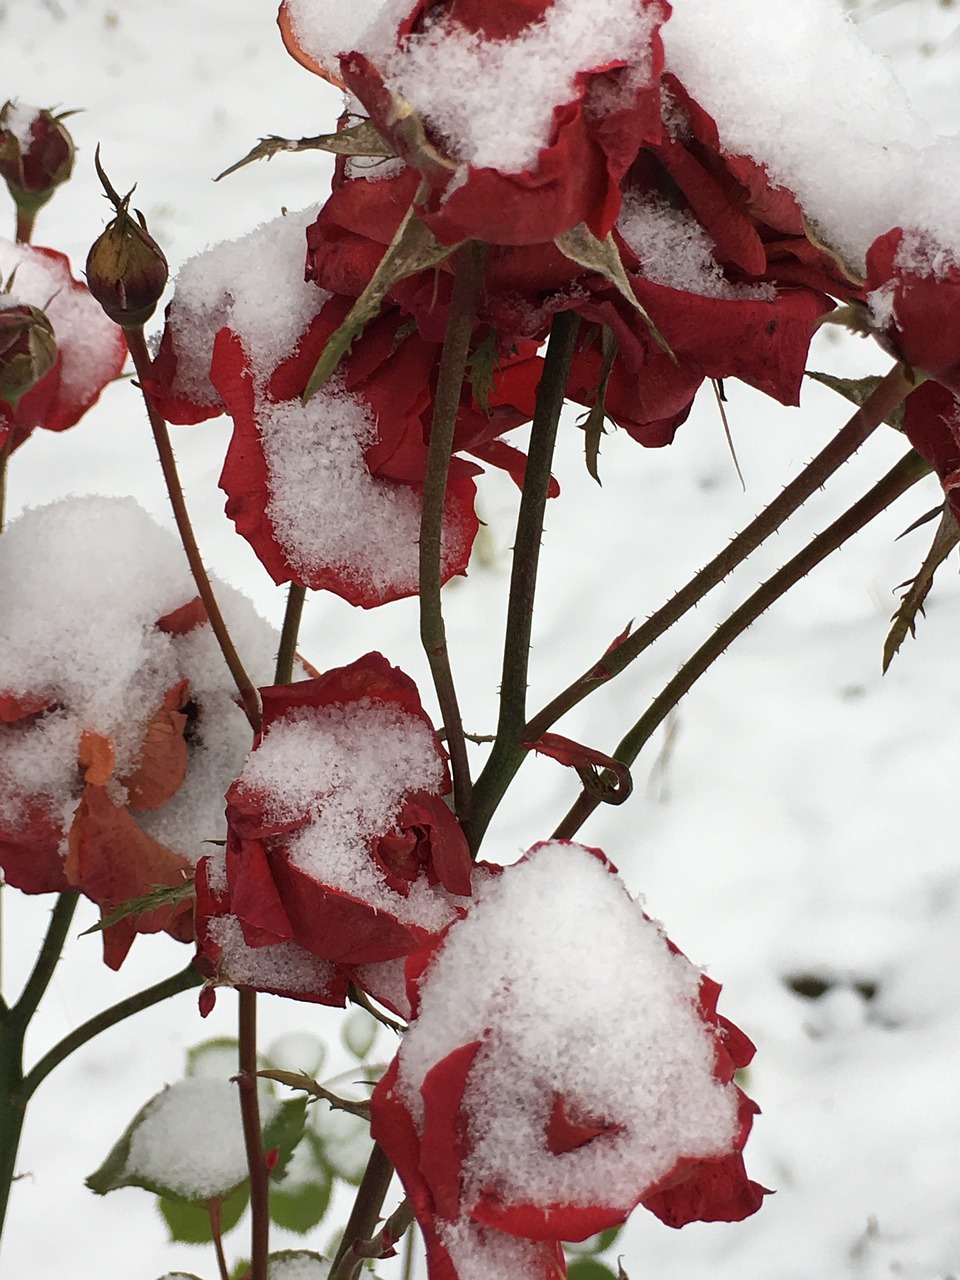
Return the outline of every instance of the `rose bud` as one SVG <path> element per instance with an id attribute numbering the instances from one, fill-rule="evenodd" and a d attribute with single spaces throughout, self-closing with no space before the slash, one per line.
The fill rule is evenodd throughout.
<path id="1" fill-rule="evenodd" d="M 0 171 L 20 211 L 31 216 L 50 199 L 57 187 L 68 180 L 73 168 L 75 150 L 73 141 L 63 122 L 69 112 L 57 116 L 47 110 L 7 101 L 0 110 Z"/>
<path id="2" fill-rule="evenodd" d="M 140 328 L 153 313 L 167 283 L 168 265 L 162 250 L 149 233 L 142 214 L 130 215 L 129 203 L 133 190 L 121 199 L 110 184 L 100 164 L 98 147 L 95 164 L 106 193 L 117 213 L 94 243 L 87 258 L 86 269 L 88 287 L 109 318 L 124 328 Z"/>
<path id="3" fill-rule="evenodd" d="M 0 400 L 15 410 L 22 396 L 32 389 L 50 372 L 57 360 L 58 348 L 52 324 L 43 311 L 31 305 L 15 301 L 8 295 L 0 295 Z"/>

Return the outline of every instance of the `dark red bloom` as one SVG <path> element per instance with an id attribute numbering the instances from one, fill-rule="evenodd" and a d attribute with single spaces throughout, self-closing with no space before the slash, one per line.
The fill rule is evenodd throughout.
<path id="1" fill-rule="evenodd" d="M 18 207 L 33 213 L 50 199 L 57 187 L 68 180 L 72 172 L 75 155 L 73 140 L 62 121 L 68 113 L 57 116 L 51 111 L 7 101 L 0 110 L 0 176 L 5 180 Z"/>
<path id="2" fill-rule="evenodd" d="M 641 146 L 660 137 L 659 77 L 663 58 L 659 29 L 670 8 L 659 0 L 628 0 L 619 16 L 578 22 L 568 6 L 553 0 L 479 4 L 474 0 L 417 0 L 397 26 L 394 50 L 351 51 L 340 58 L 342 80 L 364 105 L 379 132 L 424 179 L 429 190 L 419 212 L 443 244 L 472 238 L 495 244 L 533 244 L 548 241 L 583 222 L 600 238 L 606 237 L 618 214 L 620 180 Z M 564 74 L 544 76 L 544 68 L 560 64 Z"/>
<path id="3" fill-rule="evenodd" d="M 467 914 L 406 963 L 413 1022 L 372 1100 L 372 1131 L 398 1169 L 426 1237 L 431 1280 L 447 1280 L 498 1239 L 513 1237 L 552 1248 L 561 1239 L 579 1240 L 620 1223 L 640 1203 L 673 1226 L 696 1220 L 738 1220 L 757 1210 L 765 1192 L 745 1175 L 741 1153 L 757 1107 L 733 1084 L 734 1070 L 750 1061 L 754 1048 L 743 1034 L 716 1014 L 717 984 L 700 974 L 629 898 L 603 854 L 572 844 L 542 845 L 478 891 Z M 594 1053 L 604 1019 L 616 1009 L 617 1036 L 604 1039 L 604 1055 Z M 572 931 L 591 937 L 590 949 L 571 948 Z"/>
<path id="4" fill-rule="evenodd" d="M 377 654 L 370 654 L 347 667 L 332 670 L 317 679 L 263 690 L 263 730 L 242 774 L 227 794 L 228 837 L 222 902 L 216 904 L 217 915 L 228 909 L 239 921 L 245 943 L 252 948 L 293 942 L 316 957 L 343 965 L 362 965 L 394 959 L 417 948 L 457 915 L 457 902 L 471 892 L 471 863 L 463 833 L 442 797 L 451 789 L 446 757 L 422 708 L 414 683 Z"/>

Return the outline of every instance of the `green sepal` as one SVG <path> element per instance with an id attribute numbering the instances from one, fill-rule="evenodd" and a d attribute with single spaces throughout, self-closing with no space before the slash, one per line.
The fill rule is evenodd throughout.
<path id="1" fill-rule="evenodd" d="M 863 406 L 883 380 L 879 375 L 870 375 L 856 379 L 839 377 L 818 371 L 806 370 L 806 376 L 836 392 L 858 408 Z M 883 421 L 902 433 L 904 429 L 904 400 L 900 402 Z"/>
<path id="2" fill-rule="evenodd" d="M 906 585 L 907 589 L 892 619 L 893 624 L 885 641 L 883 651 L 882 670 L 885 674 L 907 635 L 915 636 L 917 618 L 924 613 L 924 603 L 933 583 L 937 569 L 960 543 L 960 527 L 949 506 L 944 506 L 932 544 L 917 573 Z"/>

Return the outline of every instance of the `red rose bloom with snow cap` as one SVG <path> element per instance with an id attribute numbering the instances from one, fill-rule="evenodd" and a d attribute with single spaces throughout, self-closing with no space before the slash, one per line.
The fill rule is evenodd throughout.
<path id="1" fill-rule="evenodd" d="M 240 777 L 227 793 L 226 881 L 230 910 L 239 920 L 248 947 L 293 941 L 314 955 L 340 964 L 361 965 L 394 959 L 416 949 L 450 922 L 471 892 L 471 863 L 464 835 L 443 798 L 451 789 L 447 760 L 410 679 L 375 652 L 313 680 L 263 689 L 263 730 Z"/>
<path id="2" fill-rule="evenodd" d="M 659 29 L 671 10 L 665 0 L 607 0 L 590 6 L 559 0 L 417 0 L 399 22 L 389 13 L 375 20 L 350 49 L 329 50 L 301 0 L 286 0 L 281 17 L 288 46 L 306 66 L 313 58 L 330 66 L 330 52 L 340 52 L 340 73 L 347 87 L 360 99 L 378 131 L 424 179 L 427 192 L 418 211 L 443 244 L 472 238 L 495 244 L 528 244 L 548 241 L 583 222 L 602 240 L 611 229 L 619 208 L 619 182 L 643 143 L 660 137 L 659 79 L 663 58 Z"/>
<path id="3" fill-rule="evenodd" d="M 497 1250 L 516 1251 L 516 1275 L 541 1274 L 544 1248 L 563 1239 L 580 1240 L 621 1222 L 639 1202 L 673 1227 L 695 1220 L 740 1220 L 758 1209 L 765 1191 L 745 1175 L 741 1153 L 757 1108 L 733 1082 L 734 1071 L 752 1058 L 753 1045 L 715 1011 L 719 988 L 677 951 L 629 895 L 602 853 L 573 844 L 544 844 L 479 888 L 474 905 L 433 944 L 406 962 L 414 1020 L 372 1100 L 372 1132 L 398 1169 L 427 1241 L 431 1280 L 479 1278 Z"/>

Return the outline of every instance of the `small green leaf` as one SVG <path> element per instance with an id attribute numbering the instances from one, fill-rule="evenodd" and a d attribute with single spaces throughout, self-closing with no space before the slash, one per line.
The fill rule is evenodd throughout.
<path id="1" fill-rule="evenodd" d="M 194 901 L 196 896 L 193 879 L 188 879 L 174 886 L 162 885 L 153 885 L 148 893 L 140 897 L 129 900 L 121 904 L 83 932 L 80 936 L 84 936 L 106 929 L 129 916 L 146 914 L 165 907 L 174 907 L 184 902 Z"/>
<path id="2" fill-rule="evenodd" d="M 186 1055 L 186 1064 L 185 1073 L 187 1077 L 212 1077 L 228 1079 L 237 1072 L 238 1058 L 238 1041 L 233 1037 L 215 1037 L 188 1048 Z"/>
<path id="3" fill-rule="evenodd" d="M 857 407 L 862 407 L 883 380 L 880 376 L 870 375 L 859 379 L 843 378 L 816 371 L 806 370 L 807 377 L 833 390 Z M 889 425 L 900 432 L 904 431 L 904 407 L 905 401 L 901 401 L 884 420 Z"/>
<path id="4" fill-rule="evenodd" d="M 213 1238 L 209 1212 L 206 1206 L 185 1203 L 168 1197 L 159 1197 L 158 1208 L 167 1226 L 171 1242 L 179 1242 L 193 1244 L 209 1244 Z M 249 1198 L 249 1187 L 245 1182 L 221 1202 L 220 1231 L 223 1236 L 238 1224 L 244 1214 Z"/>
<path id="5" fill-rule="evenodd" d="M 395 283 L 419 271 L 436 266 L 457 249 L 457 245 L 443 246 L 410 206 L 392 241 L 363 291 L 340 326 L 329 338 L 306 385 L 302 398 L 304 403 L 308 402 L 335 370 L 367 323 L 378 314 L 382 300 Z"/>
<path id="6" fill-rule="evenodd" d="M 616 1274 L 608 1267 L 593 1258 L 580 1258 L 570 1264 L 568 1271 L 568 1280 L 618 1280 Z"/>
<path id="7" fill-rule="evenodd" d="M 304 1135 L 307 1103 L 307 1098 L 291 1098 L 282 1103 L 272 1118 L 263 1129 L 263 1146 L 265 1152 L 276 1151 L 276 1161 L 270 1175 L 279 1182 L 283 1178 L 294 1151 Z"/>
<path id="8" fill-rule="evenodd" d="M 937 570 L 960 542 L 960 527 L 949 506 L 945 506 L 931 546 L 915 577 L 906 584 L 908 588 L 892 620 L 893 624 L 884 644 L 882 670 L 886 672 L 907 635 L 915 636 L 917 618 L 924 613 L 923 606 L 932 585 Z"/>
<path id="9" fill-rule="evenodd" d="M 636 297 L 630 285 L 612 234 L 608 234 L 604 241 L 598 240 L 584 223 L 556 238 L 555 243 L 562 254 L 570 260 L 587 269 L 596 272 L 613 284 L 629 304 L 638 312 L 655 342 L 676 364 L 676 357 L 669 345 L 645 309 Z"/>
<path id="10" fill-rule="evenodd" d="M 332 1174 L 322 1158 L 322 1147 L 315 1134 L 308 1131 L 294 1153 L 282 1183 L 270 1187 L 270 1215 L 276 1225 L 302 1235 L 310 1230 L 320 1222 L 328 1209 L 332 1190 Z"/>
<path id="11" fill-rule="evenodd" d="M 326 1280 L 330 1270 L 330 1261 L 316 1252 L 300 1250 L 284 1250 L 269 1254 L 268 1262 L 268 1280 Z"/>

